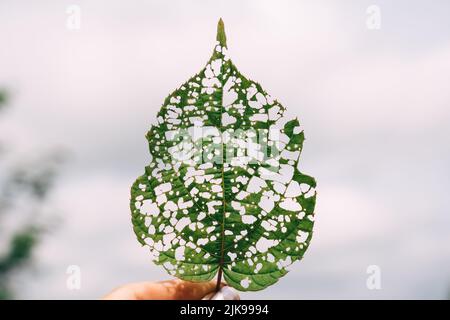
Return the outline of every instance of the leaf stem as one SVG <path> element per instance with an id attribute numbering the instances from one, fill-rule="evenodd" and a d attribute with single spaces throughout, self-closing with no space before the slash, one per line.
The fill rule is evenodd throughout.
<path id="1" fill-rule="evenodd" d="M 219 291 L 221 287 L 222 271 L 222 266 L 219 267 L 219 268 L 217 280 L 215 291 L 217 292 Z"/>

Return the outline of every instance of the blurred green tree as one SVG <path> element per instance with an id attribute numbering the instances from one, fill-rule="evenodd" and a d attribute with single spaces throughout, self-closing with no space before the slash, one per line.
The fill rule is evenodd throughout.
<path id="1" fill-rule="evenodd" d="M 23 163 L 10 167 L 2 161 L 6 158 L 8 151 L 4 147 L 5 141 L 0 141 L 0 299 L 12 299 L 16 296 L 14 290 L 14 279 L 18 274 L 31 266 L 33 261 L 33 253 L 42 237 L 43 232 L 47 230 L 47 224 L 40 214 L 41 209 L 47 199 L 57 172 L 57 166 L 61 159 L 58 153 L 46 155 L 44 161 L 34 162 L 31 166 Z M 0 89 L 0 113 L 4 110 L 8 101 L 8 94 Z"/>

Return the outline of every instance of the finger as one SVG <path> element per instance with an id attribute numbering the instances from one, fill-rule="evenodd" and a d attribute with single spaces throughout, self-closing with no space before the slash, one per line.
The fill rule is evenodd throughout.
<path id="1" fill-rule="evenodd" d="M 228 286 L 224 286 L 217 292 L 212 292 L 206 295 L 202 300 L 240 300 L 240 296 L 236 290 Z"/>
<path id="2" fill-rule="evenodd" d="M 215 290 L 215 281 L 197 283 L 176 279 L 172 280 L 159 282 L 145 282 L 129 284 L 115 290 L 104 298 L 108 300 L 116 299 L 125 300 L 198 300 L 202 298 L 207 294 Z"/>
<path id="3" fill-rule="evenodd" d="M 201 282 L 197 283 L 175 279 L 176 280 L 165 281 L 153 284 L 154 286 L 159 288 L 158 293 L 158 298 L 152 298 L 155 299 L 185 300 L 198 300 L 207 294 L 215 290 L 216 281 L 205 282 Z"/>

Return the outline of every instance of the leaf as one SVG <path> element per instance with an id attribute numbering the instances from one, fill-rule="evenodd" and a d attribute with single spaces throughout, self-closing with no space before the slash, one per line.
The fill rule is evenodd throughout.
<path id="1" fill-rule="evenodd" d="M 229 59 L 223 22 L 218 23 L 217 43 L 207 66 L 167 97 L 157 117 L 158 123 L 152 126 L 147 135 L 152 160 L 145 170 L 145 174 L 138 178 L 131 188 L 131 207 L 134 230 L 140 243 L 148 246 L 156 264 L 161 265 L 172 275 L 189 281 L 208 281 L 218 275 L 218 284 L 223 276 L 229 285 L 239 290 L 261 290 L 274 283 L 287 272 L 286 267 L 303 256 L 311 240 L 315 200 L 315 179 L 298 171 L 298 162 L 304 139 L 298 119 L 290 120 L 283 117 L 284 107 L 264 91 L 259 84 L 243 76 Z"/>

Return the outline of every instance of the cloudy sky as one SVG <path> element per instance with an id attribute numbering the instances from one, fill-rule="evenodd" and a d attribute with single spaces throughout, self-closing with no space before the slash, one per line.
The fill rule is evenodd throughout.
<path id="1" fill-rule="evenodd" d="M 261 292 L 241 294 L 243 298 L 309 299 L 314 298 L 446 298 L 450 289 L 450 93 L 450 5 L 448 1 L 348 1 L 338 6 L 336 1 L 173 1 L 4 1 L 0 1 L 0 86 L 11 92 L 11 108 L 0 119 L 0 135 L 12 141 L 14 150 L 24 158 L 36 151 L 62 147 L 70 153 L 50 203 L 61 219 L 58 229 L 46 236 L 36 255 L 37 266 L 32 275 L 24 276 L 15 284 L 23 298 L 97 298 L 118 285 L 133 281 L 169 279 L 163 269 L 152 265 L 146 248 L 141 248 L 132 231 L 128 204 L 130 185 L 150 160 L 144 136 L 166 96 L 204 66 L 212 51 L 219 17 L 225 20 L 230 56 L 242 73 L 257 81 L 303 122 L 307 140 L 301 158 L 303 171 L 316 177 L 318 184 L 315 235 L 304 260 L 291 266 L 291 272 L 275 285 Z M 82 281 L 81 290 L 67 290 L 66 271 L 71 264 L 81 267 Z M 366 284 L 368 267 L 373 265 L 381 270 L 381 290 L 369 290 Z M 80 9 L 80 29 L 71 29 L 71 4 Z M 374 20 L 371 9 L 380 12 L 380 20 Z"/>

